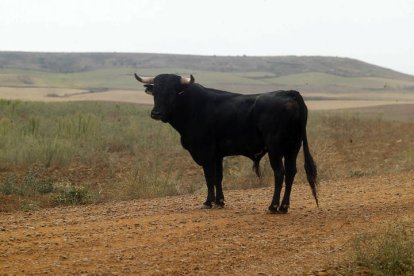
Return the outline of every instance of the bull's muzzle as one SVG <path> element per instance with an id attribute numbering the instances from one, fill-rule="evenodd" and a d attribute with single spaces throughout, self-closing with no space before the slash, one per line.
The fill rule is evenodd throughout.
<path id="1" fill-rule="evenodd" d="M 154 110 L 152 110 L 151 113 L 151 118 L 157 120 L 163 120 L 163 116 L 161 112 Z"/>

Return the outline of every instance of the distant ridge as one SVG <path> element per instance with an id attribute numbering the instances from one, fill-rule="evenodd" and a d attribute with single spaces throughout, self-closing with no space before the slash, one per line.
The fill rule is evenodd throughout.
<path id="1" fill-rule="evenodd" d="M 48 72 L 69 73 L 91 71 L 100 69 L 121 68 L 184 68 L 190 70 L 225 72 L 270 72 L 276 77 L 300 73 L 317 72 L 330 74 L 345 77 L 374 77 L 394 79 L 414 81 L 414 76 L 409 75 L 354 59 L 338 57 L 310 56 L 210 56 L 141 53 L 49 53 L 27 52 L 0 52 L 0 68 L 7 69 L 39 70 Z"/>

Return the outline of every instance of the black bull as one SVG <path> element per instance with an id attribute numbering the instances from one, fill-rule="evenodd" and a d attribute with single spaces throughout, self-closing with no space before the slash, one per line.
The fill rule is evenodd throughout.
<path id="1" fill-rule="evenodd" d="M 250 95 L 244 95 L 207 88 L 195 83 L 192 75 L 190 79 L 171 74 L 162 74 L 153 78 L 141 77 L 135 74 L 136 79 L 145 84 L 146 92 L 154 96 L 154 107 L 151 113 L 151 118 L 168 123 L 180 133 L 182 146 L 189 152 L 196 163 L 203 167 L 208 189 L 207 198 L 203 205 L 204 208 L 211 208 L 213 203 L 220 207 L 224 207 L 224 196 L 222 188 L 223 168 L 223 158 L 227 156 L 242 155 L 251 159 L 254 163 L 255 172 L 259 175 L 259 162 L 264 155 L 268 153 L 270 164 L 274 172 L 274 181 L 275 185 L 273 198 L 268 210 L 273 213 L 287 213 L 290 203 L 291 190 L 296 172 L 296 159 L 302 143 L 305 160 L 305 171 L 314 197 L 318 205 L 316 182 L 317 172 L 315 163 L 309 151 L 306 132 L 307 116 L 307 108 L 301 95 L 296 91 L 280 91 Z M 281 204 L 280 196 L 282 185 L 285 179 L 285 191 Z"/>

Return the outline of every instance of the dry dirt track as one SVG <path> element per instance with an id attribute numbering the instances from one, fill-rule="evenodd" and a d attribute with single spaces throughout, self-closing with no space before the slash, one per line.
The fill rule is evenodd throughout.
<path id="1" fill-rule="evenodd" d="M 268 215 L 265 211 L 271 195 L 270 188 L 234 191 L 226 191 L 228 206 L 224 209 L 202 210 L 197 208 L 205 195 L 195 195 L 74 207 L 48 209 L 23 213 L 0 214 L 0 274 L 88 274 L 183 275 L 218 275 L 229 274 L 246 275 L 291 274 L 323 270 L 330 267 L 336 260 L 340 260 L 349 248 L 351 239 L 355 234 L 374 230 L 384 226 L 390 221 L 402 220 L 414 226 L 414 171 L 396 175 L 354 178 L 343 181 L 322 184 L 320 188 L 321 208 L 316 209 L 308 186 L 301 184 L 294 186 L 291 211 L 289 215 Z"/>

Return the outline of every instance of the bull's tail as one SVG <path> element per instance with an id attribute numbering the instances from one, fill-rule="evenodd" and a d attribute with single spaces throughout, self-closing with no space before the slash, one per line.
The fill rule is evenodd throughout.
<path id="1" fill-rule="evenodd" d="M 301 118 L 302 122 L 301 123 L 302 133 L 303 149 L 305 162 L 304 166 L 306 173 L 307 179 L 312 191 L 313 196 L 315 199 L 317 206 L 319 207 L 318 201 L 317 184 L 317 167 L 313 158 L 311 154 L 310 153 L 307 138 L 306 128 L 308 111 L 302 97 L 300 97 L 303 104 L 303 110 Z"/>
<path id="2" fill-rule="evenodd" d="M 303 148 L 305 160 L 305 165 L 304 165 L 307 177 L 308 182 L 310 185 L 312 192 L 313 195 L 315 199 L 317 206 L 319 206 L 318 202 L 317 183 L 317 168 L 315 163 L 309 151 L 308 142 L 307 143 L 306 132 L 303 138 Z"/>
<path id="3" fill-rule="evenodd" d="M 260 159 L 255 159 L 253 165 L 253 170 L 259 178 L 261 177 L 260 166 Z"/>

